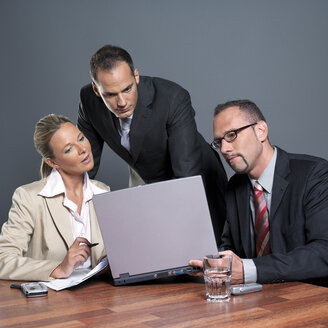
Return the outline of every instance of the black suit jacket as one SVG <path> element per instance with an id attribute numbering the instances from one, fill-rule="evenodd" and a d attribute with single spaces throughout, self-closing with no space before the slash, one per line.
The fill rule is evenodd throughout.
<path id="1" fill-rule="evenodd" d="M 250 236 L 250 198 L 251 186 L 248 176 L 244 174 L 234 176 L 230 179 L 226 196 L 227 206 L 227 219 L 222 238 L 222 248 L 232 250 L 242 258 L 253 258 L 257 271 L 259 283 L 299 280 L 328 277 L 328 164 L 326 160 L 311 156 L 286 153 L 278 147 L 278 151 L 273 184 L 270 214 L 269 218 L 270 226 L 270 243 L 272 254 L 262 257 L 256 257 L 252 250 Z"/>
<path id="2" fill-rule="evenodd" d="M 212 150 L 210 146 L 197 131 L 194 117 L 195 113 L 192 107 L 189 93 L 177 84 L 163 79 L 141 76 L 138 88 L 138 99 L 130 129 L 130 153 L 121 145 L 120 136 L 117 129 L 117 119 L 107 108 L 100 97 L 96 96 L 90 84 L 82 88 L 80 95 L 81 99 L 78 118 L 78 127 L 84 133 L 91 143 L 95 164 L 94 169 L 88 174 L 93 178 L 98 171 L 104 141 L 118 155 L 130 165 L 142 178 L 147 183 L 156 182 L 176 178 L 202 174 L 217 241 L 222 233 L 225 215 L 224 191 L 227 181 L 226 174 L 218 154 Z"/>

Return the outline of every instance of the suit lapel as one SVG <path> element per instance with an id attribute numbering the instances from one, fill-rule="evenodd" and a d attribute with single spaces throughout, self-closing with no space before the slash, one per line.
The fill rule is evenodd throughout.
<path id="1" fill-rule="evenodd" d="M 250 221 L 251 215 L 249 198 L 250 200 L 250 186 L 249 181 L 247 175 L 243 176 L 244 180 L 239 186 L 236 191 L 237 208 L 239 224 L 241 232 L 240 234 L 243 248 L 247 257 L 252 257 L 252 250 L 250 236 Z"/>
<path id="2" fill-rule="evenodd" d="M 104 125 L 104 129 L 108 131 L 107 132 L 109 136 L 112 143 L 113 144 L 120 145 L 120 136 L 118 132 L 119 119 L 112 113 L 108 110 L 107 110 L 105 118 L 103 123 Z"/>
<path id="3" fill-rule="evenodd" d="M 274 220 L 275 216 L 280 205 L 284 195 L 289 183 L 285 178 L 287 177 L 290 171 L 289 166 L 289 161 L 286 153 L 277 147 L 277 151 L 278 151 L 274 177 L 272 192 L 271 208 L 271 212 L 269 216 L 270 221 Z"/>
<path id="4" fill-rule="evenodd" d="M 72 226 L 69 217 L 69 213 L 67 209 L 63 205 L 63 196 L 59 195 L 51 198 L 45 198 L 46 203 L 53 221 L 58 230 L 59 233 L 63 238 L 68 248 L 72 245 L 73 241 Z"/>
<path id="5" fill-rule="evenodd" d="M 135 110 L 130 129 L 130 150 L 133 161 L 133 165 L 135 163 L 139 155 L 143 145 L 144 138 L 151 126 L 150 122 L 151 114 L 151 110 L 139 103 Z"/>
<path id="6" fill-rule="evenodd" d="M 148 131 L 151 127 L 151 114 L 152 112 L 149 106 L 152 103 L 155 91 L 153 86 L 151 82 L 144 80 L 142 76 L 140 82 L 138 86 L 138 99 L 136 107 L 134 112 L 132 121 L 130 129 L 130 150 L 134 165 L 139 155 L 143 145 L 144 138 Z"/>
<path id="7" fill-rule="evenodd" d="M 102 121 L 104 134 L 103 135 L 105 141 L 110 147 L 110 148 L 126 161 L 129 165 L 132 161 L 130 153 L 121 145 L 121 138 L 118 131 L 118 127 L 120 123 L 118 118 L 108 110 L 107 110 L 106 114 L 105 114 L 103 122 Z"/>
<path id="8" fill-rule="evenodd" d="M 116 117 L 115 116 L 106 106 L 100 98 L 97 109 L 98 109 L 98 116 L 94 116 L 94 120 L 98 126 L 97 131 L 103 138 L 104 140 L 112 146 L 113 145 L 120 145 L 120 136 L 117 130 L 116 124 L 115 121 Z M 97 113 L 91 113 L 95 115 L 97 114 Z"/>

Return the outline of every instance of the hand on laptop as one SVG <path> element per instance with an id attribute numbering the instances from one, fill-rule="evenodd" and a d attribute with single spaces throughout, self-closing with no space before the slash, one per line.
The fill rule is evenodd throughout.
<path id="1" fill-rule="evenodd" d="M 203 264 L 202 260 L 196 259 L 198 260 L 191 260 L 189 261 L 189 265 L 193 266 L 194 267 L 202 268 L 203 266 Z M 196 272 L 189 275 L 193 276 L 201 276 L 203 275 L 203 271 L 198 271 L 200 272 Z"/>

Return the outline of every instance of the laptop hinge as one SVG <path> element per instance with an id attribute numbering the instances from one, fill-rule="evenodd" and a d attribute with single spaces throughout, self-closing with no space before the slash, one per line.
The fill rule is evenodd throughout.
<path id="1" fill-rule="evenodd" d="M 130 277 L 129 273 L 123 273 L 125 274 L 120 274 L 120 279 L 130 278 L 128 277 Z"/>

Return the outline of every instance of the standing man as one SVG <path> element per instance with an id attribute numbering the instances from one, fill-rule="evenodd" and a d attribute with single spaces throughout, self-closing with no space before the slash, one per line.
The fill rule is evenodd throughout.
<path id="1" fill-rule="evenodd" d="M 215 110 L 214 123 L 214 139 L 212 146 L 221 152 L 227 162 L 236 173 L 229 181 L 226 195 L 227 219 L 222 237 L 222 254 L 233 254 L 232 284 L 255 282 L 264 283 L 312 279 L 320 279 L 320 284 L 327 284 L 328 272 L 328 162 L 323 159 L 306 155 L 291 154 L 271 145 L 268 138 L 268 127 L 264 117 L 256 104 L 247 100 L 237 100 L 218 105 Z M 190 264 L 201 266 L 201 261 L 191 261 Z"/>
<path id="2" fill-rule="evenodd" d="M 130 185 L 155 182 L 201 174 L 203 179 L 215 233 L 218 243 L 223 229 L 225 214 L 224 192 L 227 181 L 226 174 L 218 154 L 207 144 L 197 130 L 189 93 L 177 84 L 160 78 L 140 76 L 138 70 L 134 68 L 133 62 L 128 52 L 118 47 L 107 45 L 97 51 L 90 60 L 90 68 L 92 83 L 82 87 L 80 95 L 81 99 L 78 117 L 78 127 L 84 133 L 91 143 L 95 164 L 93 170 L 89 174 L 92 179 L 98 171 L 104 142 L 130 166 Z"/>

